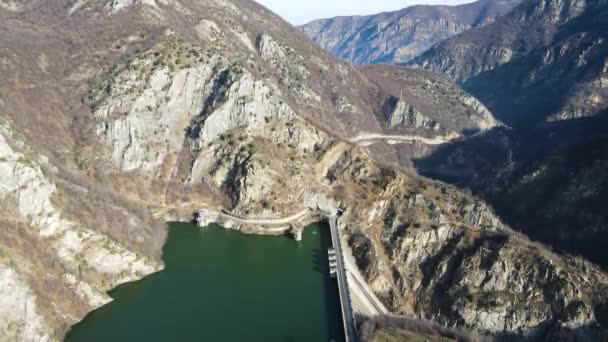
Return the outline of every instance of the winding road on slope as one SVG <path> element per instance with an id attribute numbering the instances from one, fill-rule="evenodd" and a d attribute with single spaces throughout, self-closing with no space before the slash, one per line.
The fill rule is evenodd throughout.
<path id="1" fill-rule="evenodd" d="M 440 136 L 432 138 L 428 138 L 419 136 L 407 135 L 388 135 L 369 133 L 365 133 L 359 135 L 347 141 L 359 146 L 368 146 L 380 142 L 386 142 L 390 144 L 408 143 L 419 142 L 429 145 L 440 145 L 452 141 L 460 136 L 446 137 Z"/>
<path id="2" fill-rule="evenodd" d="M 493 129 L 487 129 L 470 136 L 462 136 L 454 133 L 444 136 L 427 137 L 412 135 L 389 135 L 377 133 L 362 133 L 353 138 L 347 139 L 348 142 L 354 145 L 365 147 L 380 142 L 385 142 L 391 145 L 406 143 L 410 143 L 419 142 L 428 145 L 439 145 L 461 139 L 470 139 L 484 135 Z"/>

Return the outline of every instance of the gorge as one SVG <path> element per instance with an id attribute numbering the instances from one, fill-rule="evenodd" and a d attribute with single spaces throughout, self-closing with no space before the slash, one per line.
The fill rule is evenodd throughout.
<path id="1" fill-rule="evenodd" d="M 508 130 L 494 112 L 448 77 L 430 71 L 385 65 L 357 67 L 340 60 L 315 45 L 307 36 L 252 0 L 14 0 L 0 1 L 0 202 L 0 341 L 61 341 L 71 328 L 94 311 L 68 338 L 92 338 L 115 313 L 131 312 L 118 301 L 138 299 L 129 290 L 166 285 L 175 270 L 203 277 L 205 269 L 222 266 L 211 259 L 172 262 L 174 232 L 164 222 L 190 222 L 199 211 L 229 212 L 236 217 L 289 218 L 304 210 L 325 205 L 344 208 L 338 227 L 365 282 L 391 314 L 430 320 L 440 325 L 507 340 L 601 341 L 607 337 L 608 273 L 585 257 L 570 255 L 531 238 L 492 206 L 491 195 L 421 176 L 424 161 L 433 160 L 431 171 L 462 167 L 492 175 L 503 166 L 479 168 L 471 151 L 449 153 L 454 148 L 471 145 L 489 147 L 483 142 Z M 322 236 L 310 236 L 315 230 L 304 230 L 302 251 L 294 241 L 277 238 L 241 236 L 236 231 L 188 230 L 184 244 L 216 242 L 209 248 L 176 249 L 185 255 L 217 251 L 222 262 L 269 262 L 262 271 L 271 280 L 279 279 L 282 267 L 305 267 L 292 280 L 315 282 L 308 287 L 318 299 L 326 294 L 325 275 L 313 272 L 309 253 Z M 604 193 L 586 191 L 588 175 L 600 174 L 603 166 L 590 159 L 594 173 L 583 172 L 561 192 L 583 194 L 575 202 Z M 331 336 L 333 320 L 310 322 L 319 328 L 311 338 Z M 184 290 L 197 290 L 198 284 L 220 286 L 210 280 L 185 278 Z M 225 266 L 223 284 L 242 281 L 249 271 L 231 273 Z M 260 224 L 243 222 L 232 228 L 259 234 Z M 275 252 L 293 255 L 294 265 L 283 265 Z M 547 8 L 571 0 L 532 0 Z M 114 304 L 108 290 L 151 276 L 144 281 L 118 288 Z M 583 225 L 591 238 L 605 225 Z M 135 312 L 155 315 L 155 308 L 134 305 Z M 150 305 L 175 291 L 173 286 L 161 295 L 152 294 Z M 574 232 L 562 226 L 560 241 L 568 240 Z M 511 170 L 510 143 L 504 168 Z M 290 337 L 277 329 L 271 338 Z M 237 248 L 222 245 L 234 237 Z M 203 237 L 216 235 L 227 238 L 207 241 Z M 329 312 L 315 306 L 320 318 Z M 426 70 L 443 63 L 426 63 Z M 317 299 L 300 305 L 317 305 Z"/>

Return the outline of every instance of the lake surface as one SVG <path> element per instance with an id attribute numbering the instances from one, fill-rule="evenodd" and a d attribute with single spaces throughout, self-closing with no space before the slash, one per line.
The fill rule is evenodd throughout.
<path id="1" fill-rule="evenodd" d="M 110 293 L 115 301 L 92 313 L 80 323 L 74 326 L 66 338 L 66 342 L 169 341 L 221 341 L 300 342 L 343 341 L 343 335 L 337 287 L 334 280 L 329 277 L 327 249 L 331 242 L 329 228 L 321 223 L 306 228 L 301 243 L 286 237 L 270 237 L 246 235 L 216 226 L 201 229 L 191 224 L 174 223 L 170 225 L 169 237 L 164 249 L 165 270 L 135 283 L 123 285 Z"/>

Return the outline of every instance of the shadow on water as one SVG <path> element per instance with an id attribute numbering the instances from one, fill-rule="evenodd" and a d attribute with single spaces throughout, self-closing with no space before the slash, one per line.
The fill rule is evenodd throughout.
<path id="1" fill-rule="evenodd" d="M 323 263 L 324 263 L 324 251 L 320 249 L 314 249 L 313 252 L 313 270 L 319 273 L 323 274 L 325 270 Z"/>
<path id="2" fill-rule="evenodd" d="M 339 292 L 336 280 L 329 275 L 329 264 L 328 251 L 330 247 L 332 247 L 331 235 L 329 225 L 326 221 L 322 223 L 319 223 L 320 228 L 319 232 L 320 236 L 320 246 L 318 258 L 319 262 L 316 266 L 320 272 L 324 275 L 323 279 L 325 288 L 329 290 L 326 291 L 327 296 L 324 302 L 326 305 L 326 311 L 335 317 L 339 317 L 339 318 L 334 325 L 334 330 L 331 330 L 332 341 L 338 342 L 345 340 L 343 325 L 343 318 L 341 314 L 339 296 Z"/>
<path id="3" fill-rule="evenodd" d="M 331 236 L 329 229 L 329 225 L 326 223 L 320 223 L 319 226 L 320 226 L 319 233 L 320 241 L 319 248 L 315 248 L 313 251 L 313 269 L 325 275 L 329 275 L 329 267 L 328 250 L 332 247 Z"/>

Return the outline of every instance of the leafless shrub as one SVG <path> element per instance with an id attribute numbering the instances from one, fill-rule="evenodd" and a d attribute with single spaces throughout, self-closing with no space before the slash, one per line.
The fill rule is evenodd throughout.
<path id="1" fill-rule="evenodd" d="M 376 332 L 381 329 L 391 328 L 404 330 L 419 334 L 430 335 L 434 335 L 451 339 L 461 342 L 494 342 L 492 338 L 469 332 L 459 328 L 448 328 L 432 321 L 401 316 L 377 316 L 375 317 L 362 317 L 362 322 L 359 328 L 359 336 L 362 342 L 371 342 Z"/>
<path id="2" fill-rule="evenodd" d="M 103 182 L 97 183 L 82 175 L 60 166 L 60 171 L 56 180 L 58 190 L 53 200 L 69 218 L 81 224 L 85 227 L 94 229 L 109 236 L 131 250 L 150 256 L 160 258 L 160 254 L 166 238 L 165 224 L 153 219 L 150 211 L 143 203 L 139 203 L 113 190 L 112 187 Z"/>

